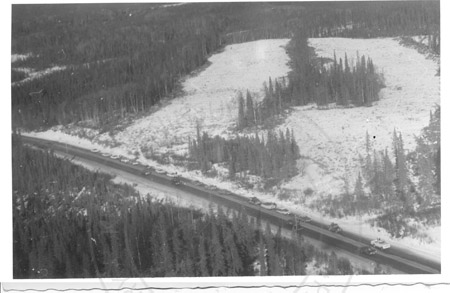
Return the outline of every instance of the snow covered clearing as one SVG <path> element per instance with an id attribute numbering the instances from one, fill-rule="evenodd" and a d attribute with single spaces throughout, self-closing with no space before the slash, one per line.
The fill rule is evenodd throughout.
<path id="1" fill-rule="evenodd" d="M 282 186 L 295 196 L 284 202 L 272 194 L 241 188 L 234 183 L 220 178 L 206 178 L 197 171 L 188 171 L 172 164 L 162 165 L 144 156 L 142 150 L 157 153 L 183 154 L 187 152 L 188 137 L 196 137 L 196 124 L 200 124 L 202 130 L 214 135 L 228 136 L 235 123 L 237 112 L 236 96 L 238 91 L 248 90 L 261 94 L 263 81 L 287 75 L 288 70 L 288 57 L 283 47 L 287 44 L 288 39 L 258 41 L 227 46 L 224 51 L 211 57 L 209 66 L 197 75 L 189 77 L 182 83 L 185 96 L 171 100 L 148 116 L 138 120 L 122 132 L 112 137 L 108 134 L 98 135 L 97 131 L 91 131 L 92 141 L 62 133 L 66 129 L 61 126 L 45 132 L 26 134 L 32 136 L 68 143 L 89 149 L 98 148 L 104 152 L 136 159 L 145 165 L 156 166 L 170 172 L 177 171 L 181 176 L 229 190 L 246 197 L 256 196 L 262 201 L 276 202 L 277 206 L 325 223 L 336 222 L 345 230 L 375 238 L 380 237 L 391 243 L 411 250 L 432 259 L 440 259 L 440 227 L 423 229 L 431 241 L 422 244 L 420 239 L 407 238 L 399 240 L 390 239 L 385 230 L 371 227 L 366 221 L 371 217 L 350 217 L 339 220 L 330 218 L 309 209 L 301 200 L 307 187 L 313 191 L 312 198 L 323 195 L 338 194 L 345 188 L 345 177 L 351 191 L 359 168 L 358 153 L 365 155 L 366 130 L 371 138 L 372 147 L 379 150 L 391 149 L 394 128 L 402 133 L 405 149 L 410 150 L 415 146 L 414 138 L 429 121 L 429 113 L 440 100 L 439 77 L 435 75 L 439 64 L 414 50 L 400 45 L 398 41 L 391 38 L 383 39 L 357 39 L 326 38 L 322 39 L 310 39 L 310 45 L 314 47 L 319 56 L 332 58 L 335 50 L 337 58 L 343 58 L 346 52 L 350 61 L 356 59 L 356 54 L 369 56 L 380 71 L 384 73 L 386 88 L 382 89 L 380 100 L 371 107 L 319 110 L 313 105 L 294 108 L 280 129 L 293 128 L 302 155 L 308 158 L 297 161 L 301 173 Z M 105 147 L 103 142 L 114 142 L 115 147 Z"/>
<path id="2" fill-rule="evenodd" d="M 316 53 L 322 57 L 333 58 L 334 51 L 337 58 L 344 58 L 346 52 L 350 61 L 356 59 L 356 54 L 369 56 L 377 67 L 384 75 L 386 87 L 380 92 L 380 100 L 371 107 L 349 108 L 334 108 L 326 110 L 319 110 L 314 106 L 295 107 L 280 129 L 288 127 L 293 129 L 302 155 L 310 159 L 298 161 L 302 172 L 283 186 L 290 190 L 298 190 L 298 198 L 304 197 L 303 191 L 311 187 L 314 197 L 331 194 L 338 194 L 344 191 L 346 179 L 351 192 L 359 170 L 358 155 L 366 156 L 366 131 L 370 134 L 372 149 L 381 150 L 387 148 L 391 155 L 393 131 L 401 132 L 406 150 L 413 150 L 415 146 L 414 136 L 419 134 L 421 129 L 428 125 L 430 112 L 440 101 L 440 77 L 435 75 L 439 65 L 413 49 L 400 46 L 398 41 L 391 38 L 381 39 L 361 39 L 323 38 L 321 39 L 309 39 L 309 44 L 316 49 Z M 440 227 L 424 231 L 434 243 L 422 243 L 417 239 L 391 240 L 396 244 L 422 252 L 434 259 L 440 259 Z M 336 220 L 344 230 L 362 233 L 367 236 L 377 237 L 381 236 L 390 241 L 388 234 L 384 229 L 373 228 L 368 224 L 353 217 L 343 220 Z M 323 215 L 312 213 L 303 208 L 303 213 L 308 213 L 311 218 L 325 219 Z"/>
<path id="3" fill-rule="evenodd" d="M 55 127 L 50 131 L 29 133 L 29 135 L 77 145 L 81 147 L 102 149 L 111 154 L 122 155 L 128 157 L 137 155 L 142 163 L 156 164 L 144 158 L 143 149 L 151 152 L 167 154 L 174 153 L 182 155 L 187 152 L 188 138 L 196 138 L 196 130 L 197 122 L 201 127 L 201 131 L 205 131 L 212 135 L 218 134 L 226 136 L 234 126 L 237 115 L 237 108 L 236 99 L 238 91 L 244 91 L 249 90 L 253 93 L 262 94 L 264 82 L 268 81 L 269 77 L 275 78 L 287 75 L 289 68 L 287 64 L 288 60 L 284 47 L 289 40 L 264 40 L 240 44 L 235 44 L 225 47 L 224 51 L 209 58 L 210 65 L 206 69 L 194 76 L 187 77 L 182 84 L 185 95 L 167 102 L 152 114 L 136 121 L 123 131 L 112 137 L 107 133 L 99 135 L 98 131 L 78 128 L 74 126 L 64 127 Z M 78 132 L 88 137 L 93 141 L 69 135 L 63 132 L 74 134 Z M 113 149 L 102 147 L 109 142 L 120 146 Z"/>
<path id="4" fill-rule="evenodd" d="M 195 138 L 197 124 L 201 125 L 201 131 L 205 131 L 212 135 L 226 135 L 235 124 L 237 113 L 237 106 L 236 99 L 238 91 L 244 91 L 249 90 L 256 93 L 262 93 L 262 84 L 270 78 L 274 78 L 286 75 L 289 69 L 287 65 L 288 57 L 283 47 L 288 43 L 289 39 L 265 40 L 227 46 L 222 53 L 213 55 L 209 59 L 210 65 L 196 76 L 188 77 L 182 84 L 183 90 L 186 94 L 182 97 L 174 99 L 151 115 L 139 120 L 114 138 L 129 149 L 144 147 L 153 149 L 157 151 L 162 147 L 164 153 L 176 150 L 175 145 L 183 145 L 184 150 L 187 150 L 188 137 Z"/>
<path id="5" fill-rule="evenodd" d="M 394 127 L 397 132 L 401 132 L 406 150 L 412 150 L 415 146 L 414 136 L 419 134 L 421 129 L 428 124 L 430 111 L 440 102 L 440 79 L 435 75 L 438 65 L 433 61 L 420 54 L 416 50 L 400 46 L 398 41 L 390 38 L 386 39 L 360 39 L 325 38 L 308 40 L 319 56 L 333 58 L 333 52 L 339 58 L 343 59 L 346 52 L 350 60 L 356 60 L 356 54 L 370 56 L 380 72 L 384 74 L 386 87 L 380 92 L 380 100 L 371 107 L 349 108 L 337 108 L 325 110 L 319 110 L 314 106 L 296 107 L 281 128 L 293 128 L 302 154 L 312 160 L 316 165 L 305 165 L 305 176 L 298 175 L 284 187 L 294 189 L 300 187 L 305 188 L 310 187 L 320 193 L 335 193 L 340 191 L 335 186 L 345 187 L 342 179 L 346 177 L 353 186 L 359 169 L 358 154 L 365 156 L 365 147 L 366 131 L 370 134 L 372 148 L 378 150 L 391 149 Z"/>

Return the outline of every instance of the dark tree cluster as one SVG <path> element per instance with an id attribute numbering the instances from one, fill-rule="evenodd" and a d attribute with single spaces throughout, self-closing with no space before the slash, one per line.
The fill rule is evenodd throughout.
<path id="1" fill-rule="evenodd" d="M 15 278 L 83 278 L 196 276 L 305 275 L 305 264 L 315 258 L 317 262 L 334 258 L 304 242 L 297 235 L 291 240 L 281 237 L 281 226 L 275 236 L 268 225 L 264 230 L 260 219 L 249 218 L 243 211 L 237 212 L 219 208 L 217 214 L 211 210 L 208 215 L 196 210 L 177 207 L 170 203 L 152 200 L 148 197 L 143 197 L 128 185 L 118 185 L 110 182 L 111 176 L 92 172 L 73 164 L 69 160 L 57 158 L 54 154 L 28 148 L 21 143 L 20 137 L 13 136 L 13 273 Z M 330 267 L 329 274 L 346 274 L 354 273 L 347 260 L 335 258 L 335 268 Z"/>
<path id="2" fill-rule="evenodd" d="M 320 107 L 326 107 L 330 104 L 346 107 L 351 106 L 368 106 L 379 99 L 378 95 L 380 90 L 384 86 L 382 78 L 376 70 L 371 59 L 357 54 L 356 65 L 350 65 L 346 53 L 344 60 L 335 57 L 330 63 L 322 58 L 319 59 L 313 56 L 304 34 L 300 32 L 290 42 L 288 50 L 291 60 L 291 66 L 292 70 L 289 74 L 287 79 L 283 78 L 274 82 L 269 78 L 269 83 L 264 85 L 264 97 L 258 104 L 247 90 L 245 101 L 241 92 L 238 96 L 238 115 L 237 128 L 241 129 L 258 125 L 264 125 L 274 117 L 283 113 L 285 109 L 291 106 L 305 105 L 309 103 L 315 103 Z"/>
<path id="3" fill-rule="evenodd" d="M 394 130 L 392 147 L 394 158 L 389 157 L 387 149 L 383 151 L 377 151 L 372 148 L 369 134 L 366 132 L 366 157 L 360 157 L 362 171 L 355 182 L 354 191 L 345 193 L 339 197 L 330 197 L 312 202 L 311 207 L 336 217 L 343 217 L 347 215 L 370 214 L 380 214 L 372 223 L 385 228 L 394 237 L 404 237 L 417 231 L 415 227 L 409 224 L 410 219 L 418 220 L 430 225 L 440 224 L 441 204 L 440 190 L 441 180 L 440 153 L 440 106 L 435 111 L 430 113 L 430 124 L 424 128 L 416 139 L 417 143 L 416 149 L 408 153 L 404 150 L 402 135 Z"/>
<path id="4" fill-rule="evenodd" d="M 372 154 L 368 151 L 365 159 L 360 158 L 363 168 L 363 177 L 372 194 L 378 197 L 379 201 L 386 204 L 395 203 L 404 210 L 417 210 L 417 205 L 419 208 L 426 208 L 440 202 L 440 108 L 437 108 L 434 112 L 430 113 L 430 124 L 422 130 L 421 135 L 416 138 L 417 144 L 416 149 L 408 153 L 404 149 L 402 135 L 395 130 L 393 134 L 393 150 L 394 156 L 393 161 L 389 158 L 387 150 L 380 152 L 373 150 Z M 356 186 L 361 186 L 362 177 L 359 177 Z M 367 133 L 367 141 L 369 141 L 369 136 Z M 367 148 L 369 151 L 370 147 L 368 144 Z"/>
<path id="5" fill-rule="evenodd" d="M 189 154 L 190 158 L 196 161 L 200 169 L 205 173 L 216 163 L 227 163 L 229 177 L 234 178 L 236 173 L 257 175 L 267 179 L 272 178 L 278 181 L 289 178 L 297 174 L 296 161 L 300 156 L 300 152 L 292 131 L 286 130 L 285 134 L 281 130 L 277 136 L 273 131 L 269 131 L 266 139 L 260 138 L 258 134 L 254 136 L 237 136 L 236 138 L 226 139 L 219 136 L 211 137 L 205 132 L 201 136 L 198 128 L 197 134 L 197 138 L 189 142 Z"/>
<path id="6" fill-rule="evenodd" d="M 308 47 L 307 40 L 304 32 L 299 31 L 292 39 L 288 48 L 288 53 L 290 57 L 292 71 L 289 75 L 289 92 L 290 96 L 287 101 L 294 105 L 304 105 L 313 102 L 320 106 L 325 106 L 331 103 L 344 106 L 368 106 L 374 101 L 378 100 L 378 93 L 383 86 L 383 82 L 371 59 L 364 56 L 357 55 L 356 64 L 351 64 L 346 55 L 343 61 L 342 58 L 331 60 L 331 64 L 322 58 L 316 58 L 312 52 L 312 48 Z"/>
<path id="7" fill-rule="evenodd" d="M 264 85 L 264 96 L 261 102 L 257 102 L 255 98 L 247 91 L 245 100 L 241 92 L 240 91 L 237 98 L 238 106 L 237 129 L 241 130 L 250 127 L 261 125 L 265 125 L 275 117 L 279 115 L 283 114 L 288 105 L 287 98 L 289 95 L 286 80 L 286 78 L 283 78 L 279 81 L 277 80 L 273 83 L 271 78 L 269 78 L 269 83 Z"/>
<path id="8" fill-rule="evenodd" d="M 419 51 L 421 53 L 430 56 L 431 58 L 435 57 L 432 55 L 440 55 L 440 40 L 439 33 L 434 33 L 436 34 L 432 34 L 425 36 L 419 37 L 419 40 L 413 39 L 415 38 L 406 36 L 401 38 L 401 44 L 406 45 L 404 46 L 412 47 Z"/>
<path id="9" fill-rule="evenodd" d="M 430 34 L 439 32 L 440 18 L 439 1 L 388 2 L 386 1 L 376 1 L 372 2 L 324 2 L 317 4 L 307 4 L 309 28 L 309 37 L 338 37 L 361 38 L 388 37 L 407 35 Z"/>

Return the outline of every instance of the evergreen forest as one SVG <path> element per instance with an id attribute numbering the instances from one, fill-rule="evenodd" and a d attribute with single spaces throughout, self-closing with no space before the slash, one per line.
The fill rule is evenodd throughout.
<path id="1" fill-rule="evenodd" d="M 13 136 L 13 278 L 80 278 L 210 276 L 258 276 L 304 275 L 307 264 L 312 262 L 325 267 L 326 274 L 353 274 L 355 270 L 347 259 L 338 257 L 333 253 L 322 252 L 302 239 L 294 230 L 290 239 L 281 236 L 281 226 L 275 234 L 268 224 L 264 227 L 260 218 L 249 218 L 244 211 L 229 210 L 219 207 L 216 212 L 211 209 L 208 213 L 176 206 L 170 202 L 154 201 L 151 197 L 138 194 L 131 186 L 113 184 L 109 175 L 92 172 L 65 159 L 58 158 L 52 153 L 30 148 L 22 143 L 20 136 Z"/>
<path id="2" fill-rule="evenodd" d="M 371 102 L 379 86 L 370 76 L 372 70 L 368 57 L 356 67 L 356 73 L 344 62 L 335 60 L 331 70 L 323 71 L 323 66 L 310 63 L 310 53 L 306 43 L 308 37 L 323 37 L 332 36 L 361 38 L 418 34 L 431 35 L 434 51 L 439 52 L 439 1 L 423 2 L 373 2 L 367 3 L 333 2 L 311 3 L 307 2 L 291 3 L 199 3 L 163 8 L 155 4 L 13 5 L 12 14 L 12 52 L 16 54 L 31 54 L 30 58 L 14 62 L 12 70 L 12 126 L 30 129 L 45 128 L 58 124 L 82 122 L 91 127 L 110 129 L 125 119 L 146 111 L 166 97 L 175 97 L 179 90 L 176 85 L 180 78 L 205 65 L 208 57 L 228 44 L 270 38 L 292 38 L 290 56 L 293 61 L 288 103 L 302 104 L 314 101 L 321 105 L 333 102 L 343 103 L 366 104 Z M 30 73 L 18 69 L 29 68 L 37 71 L 54 67 L 63 69 L 29 81 L 20 81 Z M 326 99 L 319 100 L 315 97 L 322 92 L 328 92 Z M 367 86 L 369 90 L 360 95 L 361 87 Z"/>

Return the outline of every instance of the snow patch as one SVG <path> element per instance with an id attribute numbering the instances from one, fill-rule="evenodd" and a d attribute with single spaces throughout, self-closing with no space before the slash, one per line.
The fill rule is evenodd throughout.
<path id="1" fill-rule="evenodd" d="M 22 61 L 27 59 L 33 56 L 33 54 L 32 53 L 28 53 L 26 54 L 12 54 L 11 57 L 11 63 L 17 62 L 18 61 Z"/>
<path id="2" fill-rule="evenodd" d="M 28 68 L 15 68 L 15 70 L 21 71 L 27 73 L 28 77 L 20 81 L 12 83 L 12 86 L 19 85 L 23 83 L 28 82 L 35 79 L 40 78 L 51 73 L 64 70 L 68 67 L 65 66 L 54 66 L 54 67 L 43 69 L 45 70 L 37 71 L 32 70 L 34 69 Z"/>

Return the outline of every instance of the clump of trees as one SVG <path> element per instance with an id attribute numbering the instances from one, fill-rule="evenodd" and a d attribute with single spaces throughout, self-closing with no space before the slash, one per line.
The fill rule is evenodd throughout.
<path id="1" fill-rule="evenodd" d="M 288 51 L 291 58 L 292 71 L 288 74 L 288 81 L 284 77 L 273 82 L 269 77 L 269 82 L 264 84 L 264 95 L 262 101 L 257 103 L 247 90 L 245 100 L 242 93 L 238 93 L 238 115 L 237 128 L 241 129 L 258 125 L 270 125 L 270 121 L 282 114 L 288 107 L 293 106 L 305 105 L 309 103 L 316 103 L 319 107 L 324 108 L 331 104 L 345 107 L 356 106 L 369 106 L 379 99 L 379 91 L 384 85 L 382 76 L 377 72 L 371 59 L 357 54 L 356 64 L 351 66 L 346 54 L 343 62 L 342 58 L 337 59 L 335 54 L 331 64 L 322 58 L 318 59 L 312 56 L 309 48 L 305 39 L 300 40 L 295 37 L 291 40 Z"/>
<path id="2" fill-rule="evenodd" d="M 408 153 L 404 150 L 403 141 L 401 134 L 394 130 L 393 137 L 393 146 L 392 148 L 394 156 L 393 161 L 389 158 L 387 150 L 380 152 L 373 150 L 372 155 L 368 151 L 366 158 L 362 162 L 363 177 L 358 178 L 356 186 L 362 186 L 361 180 L 365 179 L 366 185 L 370 188 L 372 195 L 379 196 L 382 202 L 391 203 L 398 202 L 402 209 L 414 211 L 420 208 L 425 208 L 436 203 L 440 203 L 440 106 L 434 112 L 430 112 L 430 120 L 429 125 L 422 130 L 420 136 L 416 137 L 416 149 Z M 371 149 L 368 144 L 367 149 Z"/>
<path id="3" fill-rule="evenodd" d="M 401 37 L 401 44 L 406 45 L 404 46 L 412 47 L 418 50 L 420 53 L 433 56 L 434 55 L 440 55 L 440 41 L 439 32 L 436 32 L 423 37 L 422 41 L 418 41 L 409 36 L 407 36 Z M 427 41 L 425 44 L 425 40 Z"/>
<path id="4" fill-rule="evenodd" d="M 300 30 L 292 39 L 287 49 L 291 62 L 292 71 L 289 75 L 289 87 L 287 101 L 294 105 L 304 105 L 313 102 L 320 106 L 325 106 L 331 103 L 344 106 L 367 106 L 378 99 L 379 90 L 384 86 L 380 73 L 376 71 L 375 67 L 371 59 L 364 56 L 357 55 L 354 65 L 349 62 L 346 53 L 343 61 L 340 57 L 338 61 L 335 54 L 331 64 L 322 58 L 317 58 L 313 55 L 312 48 L 308 47 L 306 33 Z"/>
<path id="5" fill-rule="evenodd" d="M 296 161 L 300 156 L 300 151 L 296 141 L 292 130 L 286 129 L 285 134 L 280 130 L 278 135 L 272 131 L 268 131 L 266 138 L 260 137 L 257 133 L 253 136 L 238 136 L 234 138 L 226 139 L 219 136 L 211 137 L 205 132 L 200 136 L 200 129 L 197 127 L 197 138 L 189 141 L 189 157 L 197 162 L 199 168 L 205 173 L 216 163 L 223 163 L 227 164 L 229 177 L 233 179 L 237 173 L 244 174 L 258 175 L 266 179 L 272 178 L 278 181 L 289 178 L 297 174 Z"/>
<path id="6" fill-rule="evenodd" d="M 414 151 L 408 152 L 404 150 L 402 135 L 394 129 L 392 151 L 394 155 L 391 159 L 387 149 L 380 151 L 374 150 L 371 145 L 369 133 L 366 133 L 366 157 L 360 156 L 361 170 L 354 185 L 354 190 L 335 197 L 330 196 L 316 200 L 310 206 L 334 217 L 343 217 L 347 215 L 378 214 L 377 218 L 372 223 L 384 228 L 395 237 L 404 237 L 417 232 L 417 227 L 410 224 L 411 220 L 430 225 L 439 224 L 441 211 L 440 204 L 441 200 L 440 193 L 441 178 L 440 161 L 440 106 L 435 111 L 431 112 L 429 125 L 422 130 L 420 135 L 416 139 L 417 145 Z"/>
<path id="7" fill-rule="evenodd" d="M 325 262 L 328 274 L 352 274 L 353 269 L 347 260 L 343 260 L 319 251 L 313 246 L 304 242 L 294 230 L 291 239 L 281 237 L 281 226 L 274 235 L 269 225 L 262 227 L 261 220 L 248 217 L 244 211 L 230 211 L 224 212 L 223 208 L 205 213 L 195 210 L 177 207 L 172 204 L 141 196 L 131 186 L 113 184 L 109 175 L 89 171 L 64 159 L 57 158 L 53 153 L 36 150 L 23 145 L 19 136 L 13 136 L 12 160 L 13 196 L 13 278 L 83 278 L 201 276 L 305 275 L 305 264 L 313 260 L 321 264 Z"/>

